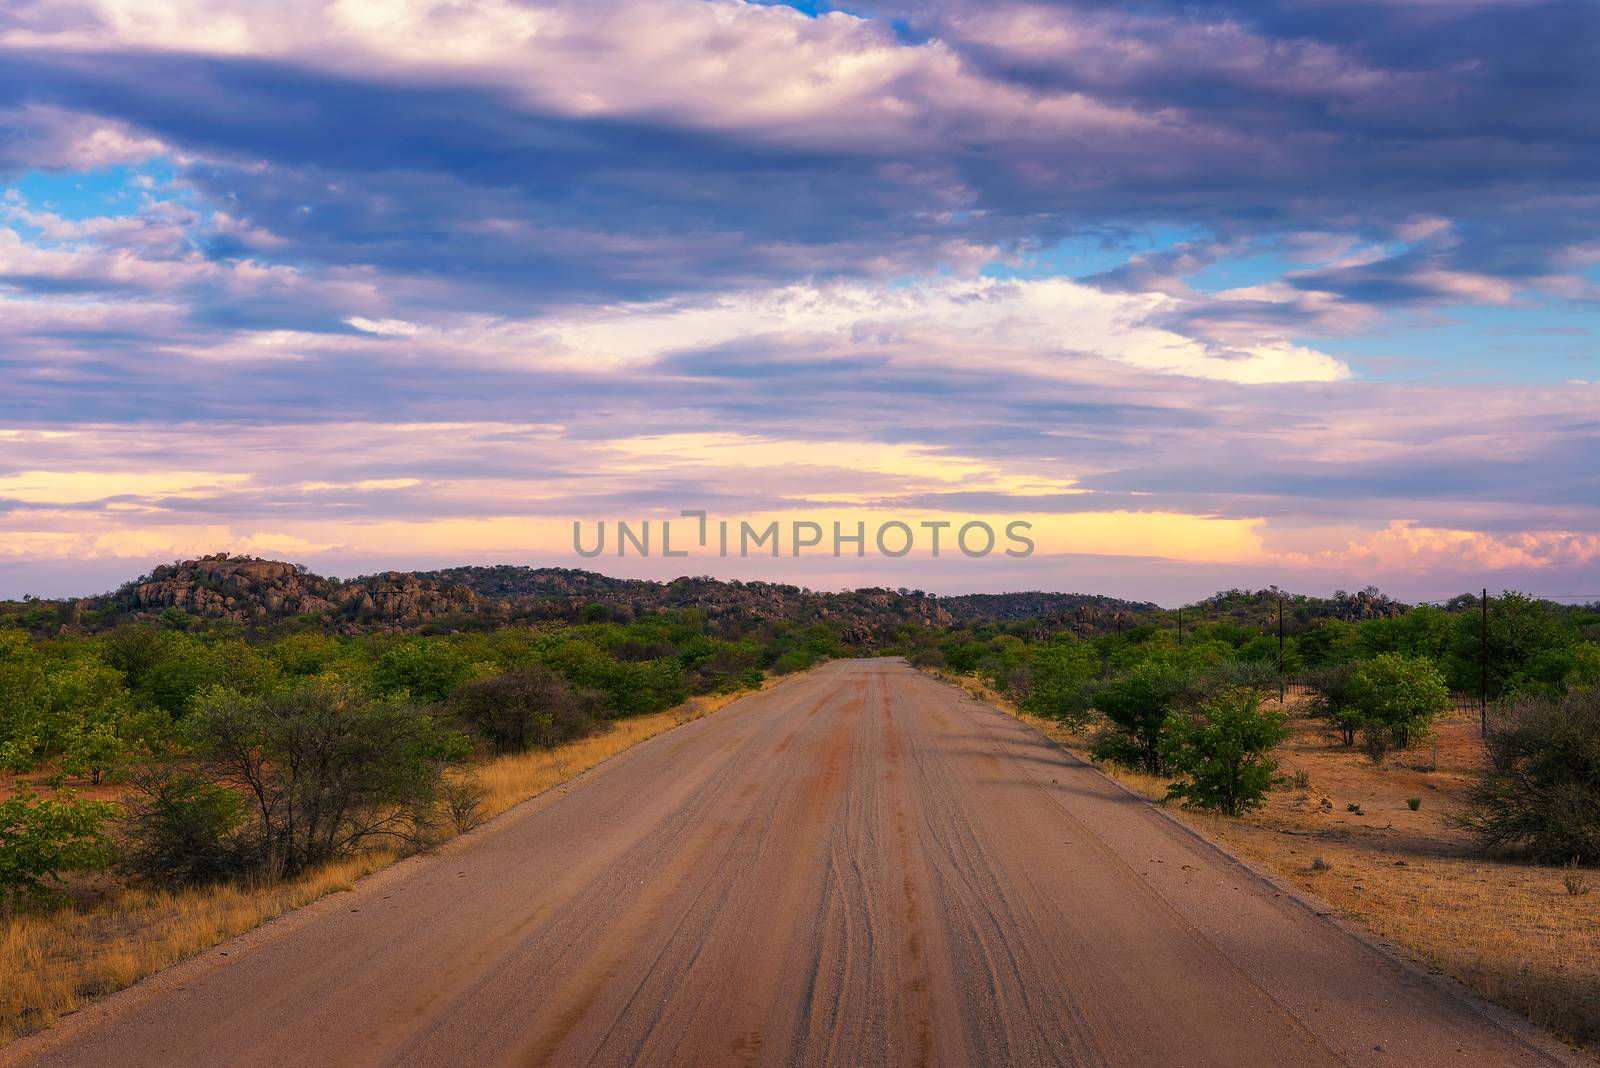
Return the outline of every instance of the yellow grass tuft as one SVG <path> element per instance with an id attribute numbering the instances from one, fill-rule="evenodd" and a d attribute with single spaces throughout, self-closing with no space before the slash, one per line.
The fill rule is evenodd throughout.
<path id="1" fill-rule="evenodd" d="M 0 1042 L 41 1029 L 94 998 L 115 991 L 330 893 L 349 889 L 357 880 L 394 862 L 401 854 L 386 850 L 373 850 L 323 866 L 294 880 L 244 885 L 226 885 L 169 892 L 125 888 L 103 903 L 73 905 L 54 911 L 0 917 Z M 607 731 L 552 750 L 500 757 L 478 765 L 474 773 L 486 792 L 482 815 L 494 816 L 574 777 L 646 739 L 719 710 L 744 694 L 699 697 L 666 712 L 616 721 Z"/>

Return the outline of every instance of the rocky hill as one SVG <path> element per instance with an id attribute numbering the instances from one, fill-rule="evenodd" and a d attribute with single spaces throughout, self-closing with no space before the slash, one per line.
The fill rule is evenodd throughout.
<path id="1" fill-rule="evenodd" d="M 291 563 L 221 554 L 162 566 L 106 596 L 77 602 L 77 614 L 135 618 L 155 615 L 174 607 L 201 618 L 226 619 L 245 624 L 258 624 L 305 616 L 321 616 L 332 629 L 347 631 L 380 629 L 408 630 L 440 618 L 506 610 L 504 605 L 487 606 L 469 589 L 402 572 L 392 572 L 345 581 L 323 578 Z"/>

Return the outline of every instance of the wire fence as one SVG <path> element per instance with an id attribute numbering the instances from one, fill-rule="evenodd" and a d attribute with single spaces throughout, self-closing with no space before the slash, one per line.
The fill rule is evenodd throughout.
<path id="1" fill-rule="evenodd" d="M 1316 687 L 1305 677 L 1285 676 L 1280 685 L 1280 692 L 1286 704 L 1295 704 L 1311 700 L 1317 693 Z M 1480 694 L 1457 692 L 1451 694 L 1451 714 L 1456 715 L 1477 717 L 1482 714 L 1484 702 Z"/>

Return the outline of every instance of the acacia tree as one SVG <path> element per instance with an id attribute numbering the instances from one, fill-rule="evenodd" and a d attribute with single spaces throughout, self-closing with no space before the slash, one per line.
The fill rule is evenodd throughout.
<path id="1" fill-rule="evenodd" d="M 201 755 L 212 766 L 214 778 L 244 790 L 253 802 L 259 867 L 270 874 L 292 875 L 379 836 L 412 842 L 422 839 L 430 823 L 445 767 L 467 756 L 467 739 L 419 707 L 398 700 L 374 700 L 364 692 L 338 683 L 315 681 L 293 689 L 252 698 L 219 693 L 201 704 L 193 732 Z"/>

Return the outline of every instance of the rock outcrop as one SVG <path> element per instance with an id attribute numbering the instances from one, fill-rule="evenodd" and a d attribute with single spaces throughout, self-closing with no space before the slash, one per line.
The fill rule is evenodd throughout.
<path id="1" fill-rule="evenodd" d="M 332 630 L 409 629 L 442 617 L 478 613 L 482 604 L 472 590 L 397 571 L 345 581 L 322 578 L 292 563 L 221 554 L 162 566 L 109 596 L 103 606 L 136 617 L 156 614 L 174 606 L 196 616 L 256 624 L 303 616 L 322 617 Z"/>

